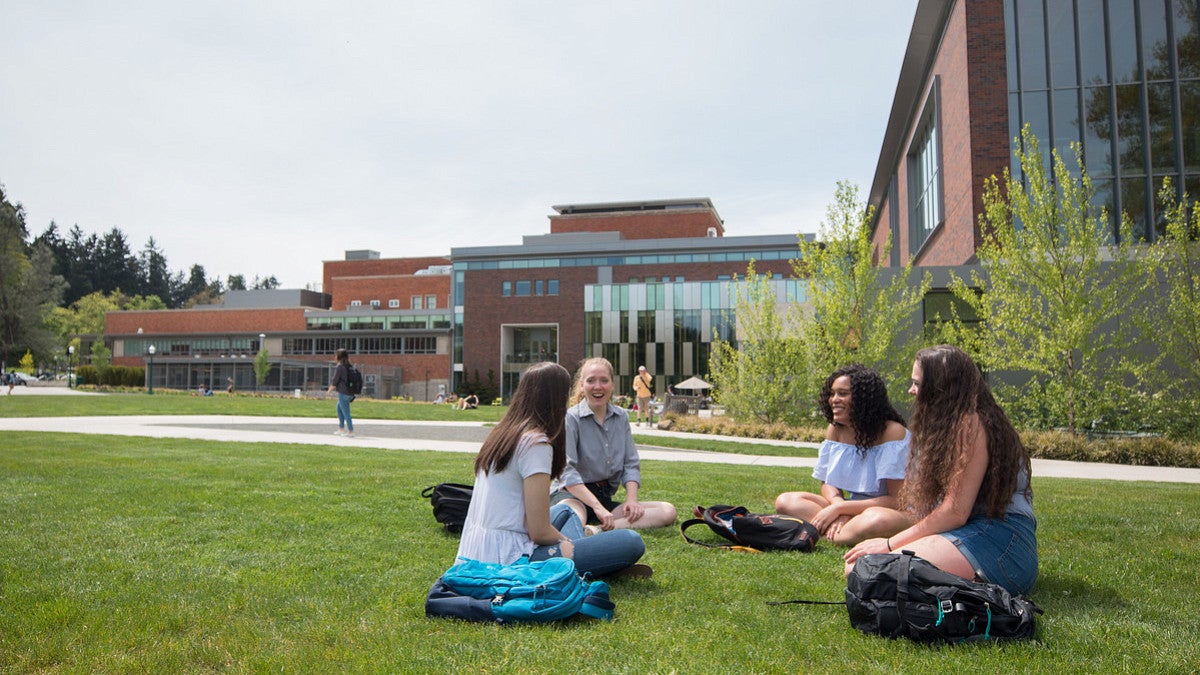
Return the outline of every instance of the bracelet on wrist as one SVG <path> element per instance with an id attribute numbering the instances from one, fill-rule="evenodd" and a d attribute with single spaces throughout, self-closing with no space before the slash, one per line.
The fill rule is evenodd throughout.
<path id="1" fill-rule="evenodd" d="M 887 546 L 887 550 L 891 552 L 892 548 L 890 541 L 890 536 L 886 541 Z"/>

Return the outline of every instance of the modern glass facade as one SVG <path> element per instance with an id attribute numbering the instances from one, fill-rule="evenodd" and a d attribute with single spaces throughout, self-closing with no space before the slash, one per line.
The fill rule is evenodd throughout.
<path id="1" fill-rule="evenodd" d="M 584 290 L 585 352 L 588 356 L 601 356 L 612 362 L 617 372 L 617 391 L 629 391 L 638 366 L 645 365 L 655 376 L 657 391 L 665 391 L 665 386 L 689 375 L 707 373 L 712 342 L 716 339 L 732 342 L 737 341 L 735 307 L 742 282 L 724 281 L 586 285 Z M 806 303 L 806 281 L 793 279 L 770 279 L 778 304 Z"/>
<path id="2" fill-rule="evenodd" d="M 1096 189 L 1096 205 L 1106 207 L 1111 215 L 1124 211 L 1133 222 L 1135 234 L 1152 239 L 1162 234 L 1157 193 L 1165 177 L 1194 198 L 1200 194 L 1200 0 L 1005 0 L 1005 13 L 1010 136 L 1016 138 L 1025 124 L 1029 124 L 1047 155 L 1052 147 L 1070 168 L 1076 167 L 1070 144 L 1081 143 L 1086 168 Z"/>

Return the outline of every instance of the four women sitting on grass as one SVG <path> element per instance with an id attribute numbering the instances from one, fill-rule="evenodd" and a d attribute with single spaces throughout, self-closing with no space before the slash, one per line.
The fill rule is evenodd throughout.
<path id="1" fill-rule="evenodd" d="M 826 381 L 818 404 L 829 423 L 813 475 L 821 484 L 820 493 L 786 492 L 776 499 L 776 511 L 809 520 L 831 542 L 852 547 L 844 556 L 847 574 L 861 555 L 910 550 L 939 568 L 962 577 L 996 583 L 1017 594 L 1028 593 L 1037 577 L 1036 523 L 1032 507 L 1030 458 L 1012 425 L 995 400 L 977 365 L 960 348 L 943 345 L 920 350 L 913 365 L 910 392 L 915 398 L 910 430 L 890 403 L 883 380 L 875 371 L 857 364 L 838 369 Z M 645 550 L 641 536 L 624 528 L 666 527 L 675 523 L 676 510 L 670 503 L 640 501 L 640 464 L 626 411 L 611 403 L 615 376 L 608 360 L 597 358 L 583 362 L 575 386 L 575 405 L 566 408 L 570 378 L 560 365 L 537 364 L 524 373 L 507 415 L 491 433 L 475 461 L 476 485 L 458 556 L 507 563 L 525 555 L 534 560 L 556 556 L 573 557 L 579 570 L 601 575 L 632 568 Z M 625 503 L 612 500 L 619 487 L 625 487 Z M 593 535 L 585 537 L 584 524 L 594 522 Z"/>

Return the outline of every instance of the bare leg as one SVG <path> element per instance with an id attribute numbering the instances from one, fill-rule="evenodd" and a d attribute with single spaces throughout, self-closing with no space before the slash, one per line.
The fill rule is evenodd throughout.
<path id="1" fill-rule="evenodd" d="M 669 526 L 675 523 L 677 516 L 677 511 L 673 505 L 667 502 L 652 501 L 648 502 L 639 502 L 644 509 L 643 516 L 631 524 L 624 515 L 625 505 L 621 504 L 613 512 L 615 529 L 645 529 Z"/>
<path id="2" fill-rule="evenodd" d="M 786 492 L 778 496 L 774 504 L 776 513 L 800 518 L 806 521 L 811 521 L 819 511 L 829 505 L 829 501 L 821 495 L 808 492 Z"/>
<path id="3" fill-rule="evenodd" d="M 827 540 L 839 545 L 852 546 L 866 539 L 880 537 L 889 537 L 912 525 L 915 520 L 909 513 L 887 508 L 877 507 L 870 507 L 860 514 L 851 519 Z"/>
<path id="4" fill-rule="evenodd" d="M 910 550 L 936 567 L 944 571 L 969 580 L 976 580 L 976 575 L 974 569 L 955 545 L 941 535 L 931 535 L 899 547 L 900 550 Z M 845 569 L 845 575 L 850 574 L 854 564 L 846 564 Z"/>

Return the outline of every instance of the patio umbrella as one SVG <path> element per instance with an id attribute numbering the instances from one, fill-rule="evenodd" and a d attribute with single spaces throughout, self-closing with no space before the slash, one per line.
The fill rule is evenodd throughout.
<path id="1" fill-rule="evenodd" d="M 712 388 L 712 385 L 696 377 L 691 377 L 686 380 L 672 386 L 676 390 L 691 390 L 708 389 Z"/>

